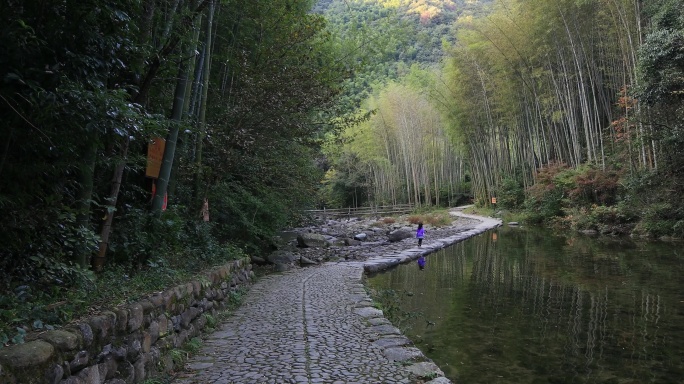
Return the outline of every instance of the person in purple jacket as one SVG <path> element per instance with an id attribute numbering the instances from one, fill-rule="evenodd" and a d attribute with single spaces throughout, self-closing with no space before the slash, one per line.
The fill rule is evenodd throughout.
<path id="1" fill-rule="evenodd" d="M 419 221 L 418 226 L 416 233 L 416 237 L 418 240 L 418 246 L 421 247 L 422 243 L 425 233 L 425 231 L 423 227 L 423 223 Z"/>

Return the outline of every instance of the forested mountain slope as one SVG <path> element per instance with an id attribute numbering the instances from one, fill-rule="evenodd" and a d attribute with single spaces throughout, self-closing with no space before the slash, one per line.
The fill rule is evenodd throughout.
<path id="1" fill-rule="evenodd" d="M 323 14 L 329 22 L 331 31 L 343 41 L 353 61 L 362 65 L 345 83 L 341 100 L 343 109 L 367 118 L 361 123 L 347 129 L 327 146 L 327 162 L 333 165 L 327 171 L 321 198 L 324 204 L 341 205 L 406 201 L 430 201 L 438 203 L 457 202 L 468 193 L 467 179 L 462 157 L 445 132 L 441 112 L 430 100 L 428 84 L 435 84 L 434 71 L 439 71 L 445 58 L 456 43 L 455 29 L 458 24 L 486 14 L 492 2 L 488 0 L 468 1 L 428 1 L 337 0 L 319 2 L 313 9 Z M 401 84 L 412 81 L 412 86 Z"/>
<path id="2" fill-rule="evenodd" d="M 342 22 L 350 24 L 344 31 L 354 31 L 365 24 L 349 17 L 355 7 L 375 7 L 408 24 L 392 23 L 394 34 L 378 33 L 378 38 L 401 35 L 403 40 L 391 40 L 370 70 L 355 76 L 350 88 L 361 111 L 373 112 L 362 124 L 349 128 L 338 138 L 342 145 L 329 145 L 333 165 L 323 181 L 328 200 L 337 204 L 399 202 L 434 204 L 458 200 L 458 194 L 468 190 L 477 204 L 489 207 L 495 197 L 499 208 L 524 210 L 528 220 L 583 230 L 656 236 L 684 234 L 684 205 L 670 194 L 683 189 L 682 90 L 684 43 L 683 0 L 584 0 L 497 0 L 470 17 L 464 8 L 453 8 L 450 2 L 319 2 L 319 9 L 339 10 Z M 418 43 L 422 30 L 429 34 L 428 40 L 441 39 L 449 44 L 439 65 L 436 44 Z"/>
<path id="3" fill-rule="evenodd" d="M 492 0 L 451 1 L 431 0 L 408 1 L 360 0 L 321 0 L 315 6 L 312 10 L 325 16 L 331 30 L 341 39 L 352 45 L 350 54 L 363 63 L 363 70 L 355 72 L 352 79 L 345 85 L 345 92 L 357 106 L 369 93 L 372 85 L 391 80 L 395 80 L 406 74 L 412 65 L 431 66 L 439 65 L 445 54 L 445 47 L 453 46 L 455 39 L 454 22 L 483 14 Z"/>
<path id="4" fill-rule="evenodd" d="M 394 31 L 395 38 L 404 39 L 403 44 L 395 50 L 393 60 L 402 61 L 409 66 L 414 63 L 437 63 L 443 58 L 443 51 L 442 46 L 444 42 L 453 43 L 454 39 L 452 28 L 454 22 L 460 18 L 465 18 L 480 14 L 482 10 L 482 4 L 477 1 L 468 3 L 461 1 L 394 1 L 372 0 L 334 0 L 319 2 L 313 11 L 323 13 L 329 22 L 344 35 L 365 26 L 370 26 L 382 19 L 391 19 L 397 29 L 400 26 L 406 29 Z"/>

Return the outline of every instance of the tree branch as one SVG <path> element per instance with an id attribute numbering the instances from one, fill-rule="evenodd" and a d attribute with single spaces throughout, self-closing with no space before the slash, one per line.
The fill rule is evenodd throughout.
<path id="1" fill-rule="evenodd" d="M 173 33 L 169 39 L 155 55 L 150 64 L 146 74 L 141 84 L 140 90 L 133 100 L 136 103 L 140 104 L 147 96 L 150 90 L 152 83 L 158 72 L 164 59 L 173 52 L 180 42 L 180 36 L 183 35 L 186 30 L 193 26 L 193 22 L 198 15 L 204 10 L 209 3 L 209 0 L 202 0 L 191 14 L 186 16 L 180 24 L 178 33 Z"/>

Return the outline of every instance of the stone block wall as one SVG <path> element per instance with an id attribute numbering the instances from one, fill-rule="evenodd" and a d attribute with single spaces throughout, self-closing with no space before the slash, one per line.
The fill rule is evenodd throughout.
<path id="1" fill-rule="evenodd" d="M 155 376 L 159 371 L 173 367 L 169 351 L 180 347 L 187 341 L 199 335 L 207 323 L 206 314 L 215 314 L 228 306 L 231 292 L 251 283 L 255 277 L 248 257 L 229 263 L 206 274 L 204 278 L 171 288 L 131 304 L 109 310 L 66 326 L 61 329 L 41 333 L 32 341 L 0 349 L 0 384 L 127 384 L 140 383 Z"/>

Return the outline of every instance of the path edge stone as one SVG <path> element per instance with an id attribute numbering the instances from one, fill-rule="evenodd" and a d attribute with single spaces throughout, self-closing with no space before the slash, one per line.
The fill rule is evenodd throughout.
<path id="1" fill-rule="evenodd" d="M 448 384 L 452 382 L 444 376 L 444 372 L 430 359 L 423 354 L 421 350 L 415 347 L 413 342 L 392 325 L 373 325 L 381 318 L 388 321 L 380 310 L 363 309 L 355 312 L 360 316 L 365 317 L 371 328 L 383 327 L 374 343 L 383 348 L 387 358 L 398 363 L 406 365 L 406 369 L 413 379 L 428 384 Z M 481 223 L 472 229 L 461 232 L 456 235 L 436 240 L 419 248 L 413 248 L 401 251 L 397 254 L 371 258 L 363 262 L 365 277 L 379 272 L 388 270 L 398 265 L 410 262 L 444 248 L 481 234 L 502 225 L 502 221 L 494 218 L 465 214 L 459 211 L 450 211 L 451 215 L 479 220 Z M 393 327 L 397 332 L 387 330 Z"/>
<path id="2" fill-rule="evenodd" d="M 502 226 L 502 220 L 493 218 L 466 214 L 459 211 L 450 211 L 450 215 L 478 220 L 481 222 L 474 229 L 467 230 L 446 238 L 434 239 L 431 243 L 425 244 L 421 247 L 411 248 L 392 254 L 369 258 L 363 262 L 363 267 L 366 274 L 372 274 L 388 270 L 398 265 L 410 262 L 416 260 L 421 256 L 426 256 L 439 250 L 458 243 L 483 233 L 489 230 Z"/>

